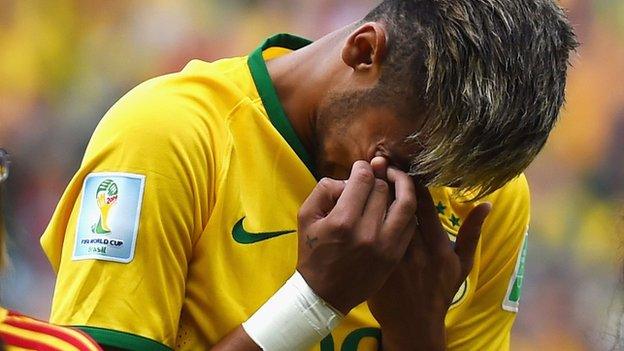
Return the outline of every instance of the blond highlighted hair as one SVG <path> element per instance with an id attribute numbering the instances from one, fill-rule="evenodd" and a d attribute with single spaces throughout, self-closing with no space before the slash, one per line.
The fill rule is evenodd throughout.
<path id="1" fill-rule="evenodd" d="M 411 173 L 422 178 L 429 185 L 457 187 L 460 192 L 472 194 L 472 198 L 480 198 L 496 190 L 520 174 L 532 161 L 543 147 L 558 118 L 563 101 L 570 54 L 578 45 L 573 31 L 564 12 L 554 0 L 386 0 L 368 14 L 363 21 L 378 21 L 385 24 L 389 33 L 389 50 L 382 68 L 381 82 L 371 93 L 404 106 L 403 110 L 425 116 L 420 130 L 408 138 L 407 142 L 417 143 L 421 151 L 411 158 Z"/>

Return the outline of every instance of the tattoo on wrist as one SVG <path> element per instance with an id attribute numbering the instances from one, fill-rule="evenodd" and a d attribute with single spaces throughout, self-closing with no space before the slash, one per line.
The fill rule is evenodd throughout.
<path id="1" fill-rule="evenodd" d="M 315 243 L 318 239 L 317 237 L 311 237 L 308 235 L 306 235 L 306 241 L 307 245 L 312 249 Z"/>

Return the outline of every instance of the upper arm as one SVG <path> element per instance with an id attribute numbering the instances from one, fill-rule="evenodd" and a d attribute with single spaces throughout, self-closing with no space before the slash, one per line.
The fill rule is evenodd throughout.
<path id="1" fill-rule="evenodd" d="M 194 244 L 207 221 L 211 206 L 216 168 L 215 164 L 214 135 L 193 104 L 187 102 L 181 95 L 149 87 L 136 89 L 118 102 L 101 121 L 93 135 L 81 165 L 65 192 L 42 239 L 42 245 L 58 275 L 54 296 L 51 319 L 54 323 L 81 327 L 102 344 L 114 347 L 155 350 L 173 346 L 177 335 L 177 325 L 185 294 L 185 279 Z"/>
<path id="2" fill-rule="evenodd" d="M 515 319 L 524 265 L 524 257 L 530 212 L 530 201 L 528 185 L 523 174 L 495 194 L 491 200 L 493 204 L 492 211 L 483 228 L 478 260 L 479 264 L 476 285 L 471 299 L 463 306 L 457 307 L 463 309 L 460 314 L 460 318 L 448 332 L 449 349 L 460 350 L 505 350 L 509 348 L 511 328 Z"/>

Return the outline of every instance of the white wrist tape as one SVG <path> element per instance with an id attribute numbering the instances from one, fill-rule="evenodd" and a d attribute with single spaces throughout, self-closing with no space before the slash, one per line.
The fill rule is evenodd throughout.
<path id="1" fill-rule="evenodd" d="M 306 351 L 312 348 L 328 335 L 345 317 L 320 298 L 308 285 L 300 273 L 296 271 L 290 279 L 255 313 L 241 326 L 256 344 L 266 351 Z"/>

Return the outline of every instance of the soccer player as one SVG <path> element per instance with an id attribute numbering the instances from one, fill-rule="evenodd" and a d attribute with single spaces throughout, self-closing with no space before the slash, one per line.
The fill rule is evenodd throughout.
<path id="1" fill-rule="evenodd" d="M 93 339 L 80 330 L 52 325 L 7 309 L 0 306 L 0 350 L 38 350 L 61 351 L 97 351 L 102 349 Z M 3 184 L 9 176 L 9 156 L 5 149 L 0 148 L 0 263 L 4 263 L 5 237 L 5 232 L 3 212 L 1 207 L 2 203 Z"/>
<path id="2" fill-rule="evenodd" d="M 529 190 L 522 172 L 540 151 L 555 123 L 562 104 L 569 56 L 576 44 L 573 32 L 556 0 L 385 0 L 363 19 L 313 42 L 285 33 L 269 38 L 248 56 L 209 62 L 193 60 L 181 72 L 149 80 L 128 93 L 109 110 L 94 132 L 79 170 L 68 186 L 42 238 L 42 246 L 58 274 L 51 317 L 52 322 L 79 327 L 107 347 L 131 350 L 377 350 L 383 345 L 384 350 L 508 350 L 510 333 L 520 297 L 529 217 Z"/>

